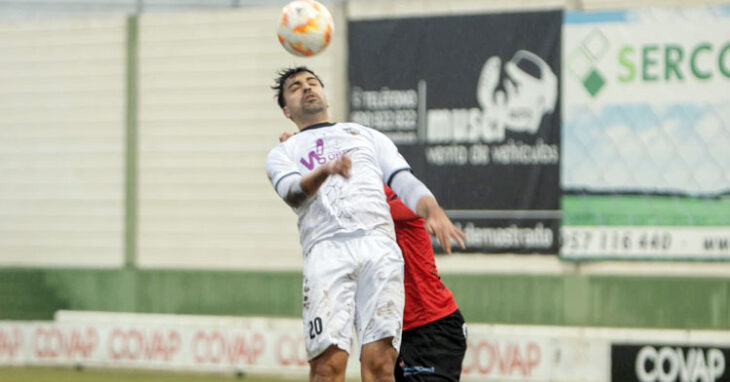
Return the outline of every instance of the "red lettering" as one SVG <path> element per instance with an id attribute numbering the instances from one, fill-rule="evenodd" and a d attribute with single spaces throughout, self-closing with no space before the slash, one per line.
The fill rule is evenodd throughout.
<path id="1" fill-rule="evenodd" d="M 282 335 L 277 339 L 275 348 L 276 354 L 276 359 L 279 365 L 284 366 L 294 365 L 297 366 L 305 366 L 308 362 L 303 338 L 299 337 L 297 339 L 293 339 L 287 335 Z"/>
<path id="2" fill-rule="evenodd" d="M 237 363 L 242 360 L 249 364 L 254 364 L 263 352 L 265 345 L 263 337 L 260 333 L 256 333 L 247 340 L 244 336 L 237 336 L 234 338 L 233 345 L 229 346 L 228 357 L 230 363 Z"/>
<path id="3" fill-rule="evenodd" d="M 108 339 L 108 351 L 112 359 L 117 360 L 121 359 L 123 356 L 124 347 L 123 343 L 124 339 L 123 332 L 119 329 L 114 329 L 110 335 Z"/>
<path id="4" fill-rule="evenodd" d="M 170 361 L 179 351 L 181 347 L 181 335 L 176 331 L 152 331 L 146 334 L 134 329 L 124 331 L 118 328 L 113 330 L 108 339 L 108 351 L 111 358 L 115 360 L 137 360 L 141 358 L 147 360 L 159 360 Z"/>
<path id="5" fill-rule="evenodd" d="M 526 371 L 524 365 L 524 363 L 521 356 L 519 347 L 514 344 L 508 344 L 506 347 L 502 365 L 507 365 L 506 369 L 502 369 L 502 372 L 508 375 L 514 375 L 515 369 L 523 375 L 526 375 Z"/>
<path id="6" fill-rule="evenodd" d="M 7 355 L 11 358 L 15 356 L 21 346 L 22 346 L 23 340 L 22 332 L 17 328 L 15 328 L 11 331 L 10 329 L 6 330 L 0 330 L 0 355 Z"/>
<path id="7" fill-rule="evenodd" d="M 208 344 L 204 341 L 205 337 L 205 334 L 199 330 L 195 335 L 192 342 L 191 347 L 192 345 L 193 356 L 196 363 L 202 363 L 204 360 L 204 356 L 203 356 L 200 348 L 200 344 Z"/>
<path id="8" fill-rule="evenodd" d="M 540 364 L 541 358 L 541 353 L 540 348 L 536 343 L 530 342 L 527 347 L 527 361 L 528 373 L 524 375 L 531 375 L 534 368 Z"/>
<path id="9" fill-rule="evenodd" d="M 212 336 L 210 340 L 210 356 L 209 358 L 211 362 L 217 364 L 222 360 L 225 346 L 224 341 L 222 336 L 219 332 L 215 332 Z"/>
<path id="10" fill-rule="evenodd" d="M 254 333 L 248 337 L 245 335 L 236 335 L 227 337 L 222 333 L 218 331 L 207 333 L 200 331 L 195 334 L 192 345 L 193 356 L 196 363 L 209 363 L 218 364 L 222 362 L 229 364 L 238 364 L 240 363 L 255 364 L 260 356 L 264 351 L 265 345 L 264 337 L 259 333 Z"/>
<path id="11" fill-rule="evenodd" d="M 496 363 L 498 359 L 498 352 L 493 345 L 485 341 L 481 341 L 477 347 L 477 353 L 476 357 L 477 365 L 478 369 L 481 374 L 490 374 Z M 487 356 L 488 362 L 486 362 L 483 368 L 481 362 L 482 356 L 481 358 L 482 349 Z"/>
<path id="12" fill-rule="evenodd" d="M 145 348 L 145 357 L 151 360 L 162 359 L 169 362 L 173 356 L 178 352 L 181 346 L 181 339 L 180 334 L 176 331 L 169 331 L 165 334 L 158 332 L 154 332 L 151 341 Z"/>
<path id="13" fill-rule="evenodd" d="M 481 375 L 518 376 L 532 376 L 533 370 L 540 364 L 541 358 L 541 350 L 539 346 L 532 341 L 523 346 L 522 344 L 511 342 L 502 343 L 483 340 L 477 342 L 467 341 L 467 351 L 462 369 L 462 373 L 466 375 L 476 372 Z"/>
<path id="14" fill-rule="evenodd" d="M 42 358 L 57 358 L 61 356 L 69 358 L 77 356 L 88 358 L 96 348 L 98 344 L 98 335 L 94 328 L 88 328 L 84 331 L 76 328 L 63 330 L 55 327 L 38 327 L 34 333 L 33 344 L 33 349 L 37 357 Z"/>
<path id="15" fill-rule="evenodd" d="M 142 334 L 138 331 L 133 329 L 128 331 L 126 336 L 127 352 L 126 354 L 128 359 L 134 360 L 139 359 L 143 350 L 144 346 L 144 340 Z"/>

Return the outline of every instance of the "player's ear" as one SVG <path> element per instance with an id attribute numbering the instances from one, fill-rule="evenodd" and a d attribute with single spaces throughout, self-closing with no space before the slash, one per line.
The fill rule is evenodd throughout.
<path id="1" fill-rule="evenodd" d="M 282 109 L 282 111 L 286 118 L 287 118 L 291 119 L 291 115 L 289 111 L 287 106 L 284 106 Z"/>

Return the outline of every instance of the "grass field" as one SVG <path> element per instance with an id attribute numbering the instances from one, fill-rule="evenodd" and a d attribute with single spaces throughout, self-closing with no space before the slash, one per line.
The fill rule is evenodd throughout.
<path id="1" fill-rule="evenodd" d="M 562 199 L 563 219 L 563 225 L 651 225 L 674 226 L 725 226 L 730 225 L 730 198 L 713 199 L 670 196 L 638 196 L 622 195 L 608 196 L 586 195 L 564 195 Z"/>
<path id="2" fill-rule="evenodd" d="M 231 374 L 192 374 L 159 372 L 153 371 L 88 369 L 78 370 L 67 368 L 33 367 L 0 367 L 0 382 L 144 382 L 239 382 L 301 382 L 306 380 L 299 378 L 288 378 L 243 375 L 241 378 Z"/>

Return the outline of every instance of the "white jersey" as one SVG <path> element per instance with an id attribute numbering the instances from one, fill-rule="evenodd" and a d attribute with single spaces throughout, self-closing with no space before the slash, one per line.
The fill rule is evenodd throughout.
<path id="1" fill-rule="evenodd" d="M 389 208 L 384 194 L 383 183 L 387 183 L 393 175 L 402 170 L 410 170 L 410 167 L 391 140 L 376 130 L 354 123 L 325 123 L 306 128 L 271 150 L 267 158 L 266 167 L 267 174 L 277 192 L 284 198 L 287 191 L 279 189 L 280 182 L 288 176 L 304 176 L 319 167 L 346 154 L 352 161 L 349 180 L 337 175 L 328 177 L 316 194 L 294 209 L 299 218 L 298 225 L 303 253 L 307 253 L 315 243 L 338 235 L 359 231 L 380 231 L 395 239 L 394 230 Z"/>

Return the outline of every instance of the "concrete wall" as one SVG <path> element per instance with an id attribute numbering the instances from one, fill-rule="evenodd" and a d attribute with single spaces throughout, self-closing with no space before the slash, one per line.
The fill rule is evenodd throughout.
<path id="1" fill-rule="evenodd" d="M 278 7 L 250 7 L 238 10 L 171 14 L 146 14 L 129 22 L 123 17 L 7 22 L 0 24 L 0 79 L 3 85 L 0 100 L 0 266 L 75 266 L 116 267 L 129 263 L 145 267 L 203 268 L 293 268 L 301 262 L 295 216 L 273 191 L 264 173 L 266 153 L 278 143 L 278 134 L 295 129 L 276 105 L 270 85 L 278 68 L 306 64 L 315 69 L 327 85 L 334 120 L 344 117 L 344 79 L 345 23 L 339 28 L 327 53 L 311 59 L 297 59 L 280 48 L 273 31 L 278 19 Z"/>
<path id="2" fill-rule="evenodd" d="M 452 291 L 467 321 L 527 325 L 652 328 L 710 329 L 730 330 L 730 280 L 726 277 L 620 275 L 539 274 L 451 273 L 442 275 L 444 282 Z M 146 313 L 301 317 L 301 274 L 296 272 L 143 270 L 36 269 L 0 269 L 0 319 L 51 319 L 57 309 Z"/>
<path id="3" fill-rule="evenodd" d="M 124 134 L 125 19 L 115 17 L 56 21 L 32 21 L 0 23 L 0 264 L 14 264 L 40 266 L 90 265 L 95 266 L 117 266 L 121 264 L 123 246 Z"/>

